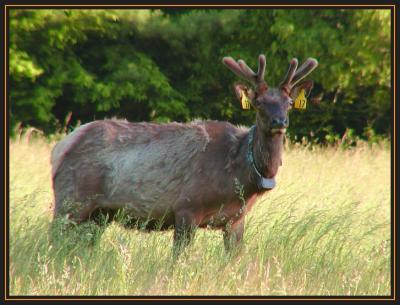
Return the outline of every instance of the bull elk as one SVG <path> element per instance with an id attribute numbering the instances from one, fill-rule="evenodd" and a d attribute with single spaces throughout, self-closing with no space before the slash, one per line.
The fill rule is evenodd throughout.
<path id="1" fill-rule="evenodd" d="M 223 63 L 238 76 L 249 82 L 254 88 L 249 88 L 242 84 L 234 84 L 235 93 L 239 99 L 245 94 L 256 112 L 255 124 L 249 129 L 236 127 L 228 122 L 212 121 L 195 121 L 187 124 L 179 123 L 158 124 L 152 123 L 131 123 L 124 120 L 97 120 L 81 126 L 61 140 L 53 149 L 51 158 L 53 187 L 55 195 L 54 217 L 66 217 L 78 223 L 95 218 L 98 213 L 112 215 L 122 209 L 136 222 L 145 222 L 149 230 L 156 228 L 155 223 L 162 220 L 162 224 L 157 229 L 174 228 L 173 250 L 178 253 L 189 243 L 197 227 L 209 227 L 223 230 L 224 243 L 227 250 L 241 241 L 244 230 L 244 216 L 254 204 L 256 197 L 275 187 L 275 177 L 281 164 L 284 132 L 289 125 L 288 112 L 301 89 L 309 93 L 313 85 L 312 81 L 301 81 L 319 65 L 315 59 L 310 58 L 297 70 L 298 60 L 292 58 L 286 76 L 278 88 L 269 88 L 264 79 L 266 61 L 264 55 L 260 55 L 257 74 L 242 60 L 236 61 L 230 57 L 223 58 Z M 238 184 L 242 191 L 239 196 Z"/>

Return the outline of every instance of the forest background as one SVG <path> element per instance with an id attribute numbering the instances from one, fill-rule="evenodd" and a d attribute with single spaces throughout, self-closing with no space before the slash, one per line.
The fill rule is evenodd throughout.
<path id="1" fill-rule="evenodd" d="M 290 117 L 289 138 L 295 141 L 306 140 L 315 143 L 338 142 L 345 136 L 350 144 L 360 139 L 375 141 L 390 137 L 391 90 L 391 21 L 390 10 L 354 9 L 278 9 L 219 10 L 191 9 L 131 10 L 33 10 L 11 9 L 9 31 L 9 79 L 10 83 L 9 110 L 12 135 L 30 125 L 49 135 L 64 128 L 71 131 L 75 126 L 92 120 L 114 117 L 125 118 L 131 121 L 184 122 L 197 118 L 229 121 L 235 124 L 251 125 L 254 121 L 254 112 L 242 110 L 233 92 L 233 83 L 239 79 L 221 63 L 224 56 L 244 59 L 249 66 L 256 70 L 258 54 L 264 53 L 267 59 L 266 80 L 272 86 L 277 86 L 284 76 L 291 58 L 297 57 L 301 63 L 309 57 L 317 58 L 320 64 L 312 76 L 315 83 L 306 111 L 294 110 Z"/>

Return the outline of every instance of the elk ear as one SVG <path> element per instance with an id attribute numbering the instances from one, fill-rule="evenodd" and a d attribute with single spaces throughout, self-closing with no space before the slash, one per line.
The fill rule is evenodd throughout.
<path id="1" fill-rule="evenodd" d="M 234 88 L 236 96 L 241 103 L 242 108 L 246 110 L 250 109 L 250 105 L 247 103 L 253 103 L 253 101 L 255 97 L 254 91 L 246 86 L 238 83 L 234 85 Z"/>
<path id="2" fill-rule="evenodd" d="M 295 100 L 303 88 L 305 91 L 305 96 L 308 97 L 313 87 L 313 82 L 312 80 L 308 80 L 300 83 L 293 88 L 292 89 L 290 92 L 290 97 L 294 100 Z"/>

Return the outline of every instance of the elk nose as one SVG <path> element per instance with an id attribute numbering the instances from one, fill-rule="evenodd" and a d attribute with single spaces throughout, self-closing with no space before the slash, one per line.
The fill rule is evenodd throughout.
<path id="1" fill-rule="evenodd" d="M 288 119 L 286 118 L 273 118 L 271 124 L 271 128 L 279 128 L 279 129 L 283 128 L 287 128 L 289 124 Z"/>

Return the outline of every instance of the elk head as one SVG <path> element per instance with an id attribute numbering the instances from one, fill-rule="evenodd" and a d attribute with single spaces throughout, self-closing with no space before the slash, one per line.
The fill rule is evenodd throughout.
<path id="1" fill-rule="evenodd" d="M 223 58 L 223 63 L 238 76 L 246 80 L 254 86 L 254 90 L 242 84 L 238 83 L 234 85 L 236 95 L 240 100 L 245 94 L 257 113 L 256 122 L 262 133 L 273 135 L 274 134 L 280 134 L 284 133 L 289 124 L 288 112 L 291 108 L 293 103 L 303 88 L 307 97 L 313 86 L 313 80 L 301 81 L 307 76 L 316 68 L 318 64 L 317 60 L 310 58 L 297 70 L 298 60 L 294 57 L 290 62 L 289 69 L 284 79 L 280 84 L 278 88 L 269 88 L 264 79 L 266 60 L 264 55 L 259 55 L 259 61 L 258 72 L 256 73 L 242 60 L 236 61 L 230 57 Z"/>

